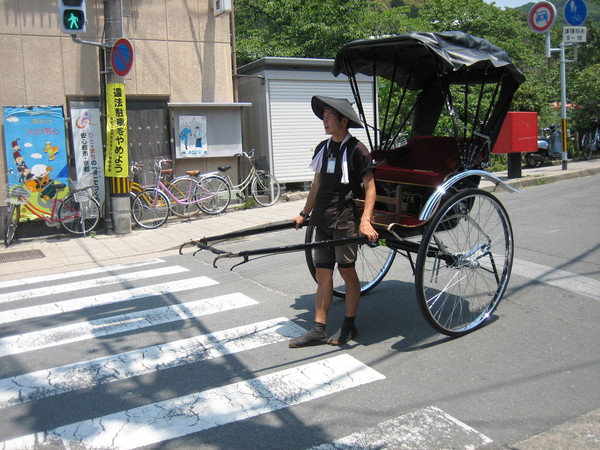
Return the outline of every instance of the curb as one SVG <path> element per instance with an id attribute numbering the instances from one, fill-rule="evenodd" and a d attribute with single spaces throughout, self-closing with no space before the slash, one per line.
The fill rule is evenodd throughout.
<path id="1" fill-rule="evenodd" d="M 501 180 L 509 186 L 519 189 L 534 186 L 539 186 L 560 181 L 600 174 L 600 168 L 589 168 L 555 173 L 550 173 L 534 175 L 511 179 L 505 177 L 501 177 Z M 496 186 L 492 184 L 491 186 L 482 186 L 481 189 L 488 191 L 492 191 L 496 189 Z"/>

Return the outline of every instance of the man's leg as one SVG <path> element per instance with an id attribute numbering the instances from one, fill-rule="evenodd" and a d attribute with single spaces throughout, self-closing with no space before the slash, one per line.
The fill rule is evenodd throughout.
<path id="1" fill-rule="evenodd" d="M 329 309 L 332 303 L 333 297 L 333 270 L 326 268 L 316 268 L 316 276 L 318 287 L 317 285 L 316 299 L 315 322 L 326 324 Z"/>
<path id="2" fill-rule="evenodd" d="M 308 346 L 319 345 L 327 343 L 327 338 L 325 332 L 328 312 L 332 302 L 333 296 L 333 270 L 326 268 L 316 268 L 317 290 L 315 304 L 315 320 L 312 329 L 300 337 L 292 338 L 289 342 L 289 347 L 296 348 Z"/>
<path id="3" fill-rule="evenodd" d="M 355 338 L 357 334 L 357 330 L 355 326 L 355 320 L 358 308 L 360 297 L 360 282 L 354 267 L 339 268 L 340 274 L 344 280 L 346 291 L 345 299 L 346 305 L 346 311 L 344 320 L 339 330 L 332 336 L 328 339 L 327 343 L 333 345 L 344 345 L 350 340 Z"/>

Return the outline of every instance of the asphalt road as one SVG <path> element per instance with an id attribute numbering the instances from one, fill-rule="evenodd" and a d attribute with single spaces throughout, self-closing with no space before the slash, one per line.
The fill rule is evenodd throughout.
<path id="1" fill-rule="evenodd" d="M 347 448 L 334 440 L 346 437 L 361 448 L 386 442 L 389 448 L 558 448 L 549 440 L 551 431 L 563 430 L 557 439 L 569 437 L 570 448 L 599 448 L 598 419 L 586 428 L 579 419 L 600 408 L 600 234 L 599 177 L 594 176 L 523 189 L 522 195 L 498 193 L 512 221 L 515 238 L 515 264 L 507 293 L 489 325 L 460 339 L 450 339 L 435 332 L 422 317 L 417 305 L 410 264 L 400 256 L 383 282 L 361 300 L 358 338 L 347 346 L 288 349 L 287 338 L 311 326 L 315 286 L 301 253 L 278 255 L 249 262 L 230 271 L 233 261 L 224 261 L 214 270 L 209 253 L 178 255 L 121 267 L 111 266 L 101 273 L 73 272 L 52 279 L 34 280 L 18 286 L 0 285 L 0 409 L 0 448 L 34 448 L 36 442 L 52 442 L 49 448 L 75 443 L 84 448 L 171 448 L 266 449 Z M 303 241 L 303 231 L 289 231 L 232 242 L 230 248 L 262 247 Z M 332 329 L 343 316 L 344 302 L 335 302 L 330 315 Z M 169 283 L 148 293 L 157 282 Z M 542 433 L 539 441 L 523 442 Z"/>

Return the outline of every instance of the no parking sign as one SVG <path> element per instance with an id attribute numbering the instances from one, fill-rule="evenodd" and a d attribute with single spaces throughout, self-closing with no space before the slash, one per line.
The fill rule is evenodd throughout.
<path id="1" fill-rule="evenodd" d="M 531 9 L 528 15 L 528 22 L 531 29 L 536 32 L 540 33 L 548 31 L 552 26 L 556 17 L 556 8 L 551 2 L 543 1 L 535 4 Z"/>
<path id="2" fill-rule="evenodd" d="M 111 62 L 114 73 L 118 76 L 125 77 L 129 72 L 133 63 L 133 50 L 131 42 L 125 38 L 119 38 L 112 47 L 111 58 Z"/>

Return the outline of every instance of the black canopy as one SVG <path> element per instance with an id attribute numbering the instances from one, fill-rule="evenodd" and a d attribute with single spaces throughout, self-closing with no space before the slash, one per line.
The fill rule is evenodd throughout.
<path id="1" fill-rule="evenodd" d="M 350 76 L 350 71 L 367 75 L 377 75 L 395 81 L 400 85 L 412 89 L 424 89 L 439 75 L 449 76 L 451 84 L 465 82 L 466 77 L 470 83 L 484 82 L 489 83 L 498 82 L 501 77 L 508 75 L 514 82 L 515 90 L 525 79 L 521 71 L 513 65 L 505 51 L 483 39 L 458 31 L 437 32 L 418 32 L 392 37 L 354 41 L 347 44 L 338 52 L 334 64 L 333 74 L 337 76 L 341 73 Z M 347 62 L 351 62 L 351 70 Z"/>
<path id="2" fill-rule="evenodd" d="M 400 90 L 420 91 L 411 113 L 398 122 L 393 114 L 390 121 L 386 113 L 397 114 L 397 109 L 387 110 L 380 130 L 376 113 L 369 126 L 382 134 L 381 143 L 377 135 L 372 138 L 367 127 L 371 148 L 384 148 L 384 141 L 393 142 L 410 116 L 412 117 L 412 136 L 433 134 L 444 104 L 450 106 L 451 112 L 455 112 L 450 86 L 458 84 L 466 87 L 465 92 L 478 84 L 482 94 L 484 86 L 491 85 L 494 91 L 489 108 L 476 107 L 475 113 L 468 115 L 466 97 L 462 99 L 463 107 L 460 119 L 463 125 L 455 127 L 455 136 L 464 138 L 471 137 L 460 157 L 465 167 L 471 167 L 481 161 L 481 151 L 488 151 L 493 147 L 516 91 L 525 78 L 522 72 L 513 64 L 505 51 L 484 39 L 458 31 L 440 32 L 416 32 L 404 35 L 356 41 L 346 44 L 337 54 L 332 72 L 336 76 L 343 73 L 349 77 L 361 119 L 367 123 L 356 78 L 358 74 L 374 77 L 378 76 L 393 81 Z M 399 98 L 404 99 L 404 93 Z"/>

